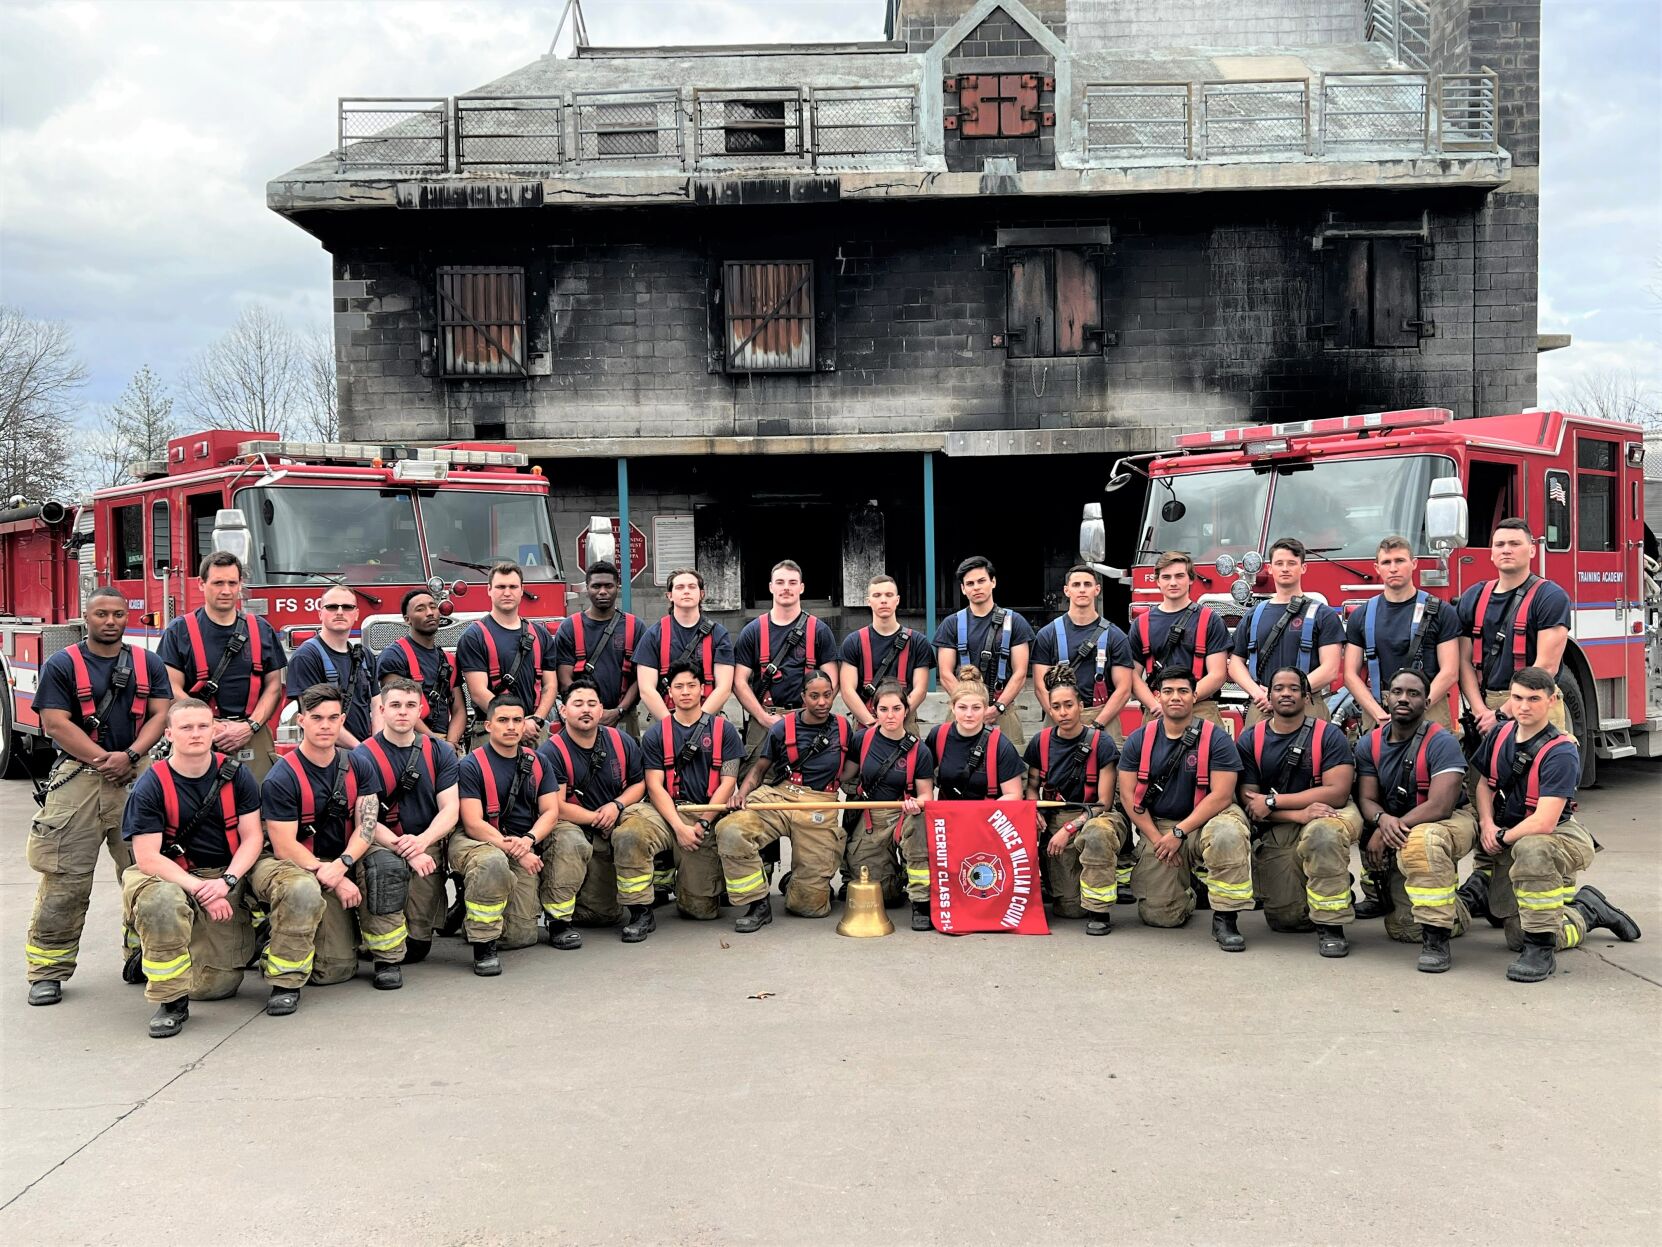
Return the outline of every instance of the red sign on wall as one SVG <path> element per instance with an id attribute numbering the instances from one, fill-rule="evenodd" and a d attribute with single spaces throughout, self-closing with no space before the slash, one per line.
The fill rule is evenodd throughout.
<path id="1" fill-rule="evenodd" d="M 631 580 L 638 579 L 647 571 L 647 540 L 644 532 L 631 521 L 630 528 L 630 560 Z M 588 532 L 586 528 L 578 533 L 576 540 L 576 560 L 578 568 L 586 574 L 588 567 Z M 620 523 L 616 517 L 611 517 L 614 542 L 619 542 Z"/>

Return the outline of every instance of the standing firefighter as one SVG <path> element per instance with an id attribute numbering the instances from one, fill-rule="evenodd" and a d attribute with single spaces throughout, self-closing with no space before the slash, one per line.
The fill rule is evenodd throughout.
<path id="1" fill-rule="evenodd" d="M 1344 645 L 1344 625 L 1337 611 L 1303 592 L 1306 547 L 1296 539 L 1281 538 L 1270 547 L 1268 569 L 1275 587 L 1271 598 L 1258 603 L 1236 628 L 1227 667 L 1229 675 L 1248 695 L 1247 727 L 1257 723 L 1274 713 L 1266 675 L 1282 667 L 1293 667 L 1306 675 L 1311 693 L 1308 699 L 1309 712 L 1324 720 L 1328 715 L 1326 696 L 1329 687 L 1341 676 Z"/>
<path id="2" fill-rule="evenodd" d="M 991 561 L 982 556 L 971 556 L 958 565 L 956 576 L 968 606 L 947 617 L 938 628 L 934 640 L 942 688 L 950 697 L 956 692 L 961 664 L 975 668 L 988 699 L 982 722 L 987 728 L 997 727 L 1019 755 L 1026 738 L 1013 705 L 1027 678 L 1034 631 L 1022 616 L 995 604 L 996 576 Z"/>
<path id="3" fill-rule="evenodd" d="M 715 811 L 684 811 L 687 805 L 725 806 L 735 789 L 743 761 L 743 745 L 736 727 L 724 717 L 704 710 L 700 671 L 681 663 L 667 668 L 672 715 L 651 725 L 643 735 L 641 747 L 651 812 L 627 819 L 613 835 L 619 902 L 627 908 L 624 942 L 642 941 L 656 929 L 651 904 L 655 860 L 673 849 L 677 911 L 692 921 L 718 918 L 723 873 L 714 828 Z"/>
<path id="4" fill-rule="evenodd" d="M 264 958 L 266 980 L 273 986 L 265 1011 L 272 1016 L 292 1014 L 299 1006 L 300 989 L 307 984 L 330 985 L 353 978 L 357 963 L 357 926 L 353 914 L 363 899 L 353 870 L 374 848 L 378 819 L 378 775 L 368 762 L 358 760 L 337 742 L 345 714 L 338 688 L 322 683 L 303 691 L 298 703 L 302 745 L 270 771 L 262 785 L 262 809 L 272 855 L 259 858 L 250 876 L 255 899 L 269 915 L 271 934 Z M 403 925 L 401 916 L 362 915 L 371 942 L 375 935 Z M 402 960 L 402 937 L 395 950 Z"/>
<path id="5" fill-rule="evenodd" d="M 289 658 L 286 679 L 288 696 L 292 698 L 315 684 L 329 684 L 339 689 L 347 715 L 338 740 L 343 747 L 355 748 L 373 733 L 375 716 L 375 683 L 371 672 L 375 661 L 351 635 L 360 615 L 356 594 L 345 586 L 332 586 L 323 593 L 319 602 L 320 631 L 300 645 Z"/>
<path id="6" fill-rule="evenodd" d="M 1107 817 L 1113 802 L 1119 751 L 1105 727 L 1085 724 L 1083 698 L 1067 663 L 1046 671 L 1046 701 L 1056 725 L 1042 729 L 1026 749 L 1026 795 L 1031 799 L 1067 801 L 1067 808 L 1041 811 L 1038 816 L 1040 859 L 1044 882 L 1058 916 L 1072 918 L 1088 917 L 1087 934 L 1104 936 L 1111 931 L 1111 909 L 1117 901 L 1118 865 L 1125 825 Z"/>
<path id="7" fill-rule="evenodd" d="M 928 693 L 929 670 L 934 661 L 934 652 L 925 634 L 898 622 L 899 593 L 896 579 L 885 573 L 873 577 L 868 584 L 867 604 L 871 611 L 871 623 L 849 635 L 843 642 L 839 675 L 842 699 L 856 725 L 868 728 L 877 724 L 876 701 L 880 687 L 891 681 L 901 688 L 905 705 L 905 728 L 915 734 L 919 731 L 917 713 Z"/>
<path id="8" fill-rule="evenodd" d="M 401 603 L 401 613 L 411 633 L 384 648 L 377 661 L 377 681 L 383 689 L 394 679 L 405 678 L 415 681 L 421 694 L 420 715 L 415 727 L 418 732 L 443 738 L 453 749 L 458 748 L 466 725 L 465 707 L 454 663 L 436 641 L 443 619 L 432 591 L 424 587 L 408 590 Z"/>
<path id="9" fill-rule="evenodd" d="M 554 658 L 560 693 L 564 696 L 575 679 L 590 680 L 603 703 L 599 727 L 620 729 L 632 737 L 639 737 L 639 686 L 635 678 L 634 651 L 640 638 L 641 622 L 634 614 L 618 610 L 620 587 L 618 568 L 608 561 L 597 561 L 588 568 L 585 581 L 589 599 L 588 610 L 568 616 L 560 625 L 554 637 Z"/>
<path id="10" fill-rule="evenodd" d="M 282 707 L 282 672 L 287 660 L 275 632 L 265 620 L 239 610 L 244 574 L 240 559 L 224 551 L 205 556 L 198 575 L 205 606 L 169 623 L 157 648 L 177 697 L 190 696 L 204 701 L 215 711 L 215 749 L 234 756 L 261 781 L 278 761 L 269 725 Z"/>
<path id="11" fill-rule="evenodd" d="M 529 732 L 525 707 L 517 698 L 505 694 L 490 702 L 484 711 L 488 740 L 461 761 L 458 781 L 462 835 L 452 837 L 449 868 L 463 876 L 466 939 L 472 947 L 474 973 L 487 978 L 502 973 L 498 949 L 536 945 L 539 893 L 545 894 L 552 874 L 544 857 L 551 853 L 559 806 L 555 776 L 533 752 L 521 746 Z"/>
<path id="12" fill-rule="evenodd" d="M 129 786 L 142 769 L 143 757 L 160 738 L 171 691 L 163 664 L 153 653 L 123 644 L 127 610 L 123 594 L 105 585 L 90 593 L 86 607 L 87 639 L 52 655 L 41 668 L 34 704 L 43 729 L 59 751 L 48 777 L 44 806 L 33 822 L 27 845 L 27 864 L 41 875 L 25 945 L 30 1005 L 58 1004 L 64 983 L 74 974 L 100 847 L 105 846 L 120 876 L 133 860 L 121 833 Z"/>
<path id="13" fill-rule="evenodd" d="M 173 1038 L 188 1020 L 189 1001 L 223 999 L 237 993 L 254 942 L 245 880 L 263 848 L 260 788 L 249 769 L 212 749 L 214 720 L 207 704 L 190 698 L 176 700 L 168 710 L 166 731 L 171 756 L 151 767 L 135 785 L 124 815 L 122 834 L 131 845 L 135 862 L 123 875 L 123 911 L 139 940 L 147 999 L 159 1006 L 148 1025 L 151 1038 Z"/>
<path id="14" fill-rule="evenodd" d="M 488 585 L 492 611 L 471 623 L 457 644 L 456 661 L 479 719 L 474 728 L 473 741 L 476 745 L 488 735 L 482 709 L 502 695 L 513 696 L 524 708 L 522 731 L 526 748 L 535 749 L 549 721 L 557 695 L 553 641 L 542 624 L 521 618 L 520 607 L 524 593 L 522 569 L 514 562 L 500 562 L 490 569 Z"/>
<path id="15" fill-rule="evenodd" d="M 858 880 L 862 866 L 882 888 L 886 905 L 911 896 L 914 930 L 930 930 L 928 849 L 921 821 L 921 803 L 930 799 L 933 789 L 934 762 L 928 748 L 906 724 L 909 708 L 906 690 L 896 681 L 886 681 L 873 696 L 877 722 L 856 732 L 841 781 L 857 801 L 903 801 L 904 809 L 852 811 L 844 817 L 848 838 L 842 869 L 845 881 Z M 905 884 L 896 862 L 897 847 L 905 858 Z"/>
<path id="16" fill-rule="evenodd" d="M 1270 930 L 1288 932 L 1317 931 L 1320 956 L 1341 958 L 1350 951 L 1344 928 L 1354 920 L 1350 872 L 1351 849 L 1362 833 L 1362 817 L 1351 797 L 1356 768 L 1348 741 L 1339 727 L 1310 714 L 1311 687 L 1303 670 L 1289 665 L 1270 673 L 1265 682 L 1272 716 L 1245 730 L 1237 744 L 1242 761 L 1242 804 L 1256 831 L 1254 878 Z"/>
<path id="17" fill-rule="evenodd" d="M 1577 875 L 1593 863 L 1593 838 L 1575 817 L 1575 793 L 1580 774 L 1579 752 L 1574 740 L 1550 723 L 1559 694 L 1553 675 L 1541 667 L 1526 667 L 1512 673 L 1506 710 L 1510 720 L 1491 729 L 1476 755 L 1483 776 L 1475 795 L 1482 845 L 1496 863 L 1488 896 L 1490 913 L 1504 922 L 1508 944 L 1520 954 L 1507 970 L 1508 980 L 1538 983 L 1555 973 L 1555 950 L 1578 947 L 1592 929 L 1607 928 L 1623 942 L 1640 938 L 1638 925 L 1594 887 L 1575 888 Z"/>
<path id="18" fill-rule="evenodd" d="M 1139 834 L 1137 858 L 1131 881 L 1142 923 L 1160 928 L 1184 925 L 1195 908 L 1192 873 L 1202 873 L 1213 915 L 1212 935 L 1224 952 L 1244 951 L 1245 940 L 1238 930 L 1238 912 L 1253 907 L 1250 830 L 1243 813 L 1234 802 L 1241 761 L 1225 730 L 1195 714 L 1195 677 L 1189 665 L 1174 665 L 1158 671 L 1153 680 L 1161 712 L 1127 737 L 1118 779 L 1121 814 Z"/>
<path id="19" fill-rule="evenodd" d="M 745 808 L 748 802 L 783 804 L 834 801 L 838 782 L 851 749 L 851 730 L 846 719 L 831 714 L 835 686 L 829 673 L 811 672 L 803 683 L 804 707 L 777 720 L 728 803 L 734 812 L 725 816 L 717 827 L 717 841 L 729 899 L 748 908 L 734 925 L 739 933 L 753 933 L 773 920 L 767 881 L 760 853 L 764 847 L 786 837 L 792 842 L 792 869 L 783 888 L 787 911 L 805 918 L 824 918 L 831 910 L 830 882 L 842 858 L 846 836 L 836 811 L 794 812 L 783 810 L 756 811 Z M 770 771 L 782 772 L 780 783 L 762 783 Z"/>
<path id="20" fill-rule="evenodd" d="M 1194 572 L 1193 559 L 1182 551 L 1167 551 L 1155 563 L 1155 578 L 1163 600 L 1134 617 L 1130 634 L 1131 653 L 1138 666 L 1134 676 L 1134 690 L 1145 715 L 1151 718 L 1164 707 L 1156 686 L 1149 681 L 1175 665 L 1191 671 L 1193 683 L 1193 714 L 1216 724 L 1221 723 L 1215 696 L 1227 679 L 1226 660 L 1229 635 L 1221 617 L 1210 608 L 1193 603 L 1191 594 Z"/>
<path id="21" fill-rule="evenodd" d="M 666 700 L 671 669 L 684 665 L 691 666 L 701 681 L 703 713 L 720 716 L 734 686 L 734 645 L 725 627 L 704 615 L 705 580 L 696 569 L 672 570 L 666 590 L 672 612 L 647 628 L 633 655 L 641 701 L 655 722 L 670 716 Z"/>
<path id="22" fill-rule="evenodd" d="M 459 817 L 458 758 L 446 740 L 417 730 L 423 697 L 420 685 L 404 676 L 390 677 L 379 695 L 384 728 L 359 746 L 353 757 L 372 766 L 377 774 L 380 808 L 377 842 L 406 862 L 409 873 L 406 897 L 390 928 L 385 924 L 364 931 L 363 940 L 376 964 L 374 986 L 385 991 L 402 986 L 401 964 L 416 964 L 427 958 L 436 929 L 444 919 L 447 845 Z"/>
<path id="23" fill-rule="evenodd" d="M 1429 973 L 1445 972 L 1451 965 L 1450 938 L 1463 933 L 1469 918 L 1456 893 L 1459 860 L 1472 851 L 1478 829 L 1463 790 L 1465 756 L 1452 734 L 1426 719 L 1429 682 L 1423 671 L 1406 667 L 1392 679 L 1386 691 L 1391 720 L 1363 737 L 1355 748 L 1359 774 L 1358 802 L 1369 837 L 1364 841 L 1363 865 L 1384 872 L 1391 907 L 1384 915 L 1388 934 L 1397 941 L 1422 943 L 1417 969 Z"/>
<path id="24" fill-rule="evenodd" d="M 793 711 L 803 707 L 805 676 L 815 671 L 825 671 L 835 689 L 837 681 L 837 651 L 830 627 L 801 608 L 803 583 L 800 565 L 786 559 L 772 567 L 769 589 L 774 603 L 769 612 L 745 624 L 735 644 L 735 692 L 747 715 L 745 740 L 747 753 L 756 749 L 771 729 Z"/>
<path id="25" fill-rule="evenodd" d="M 1424 672 L 1431 683 L 1427 719 L 1450 729 L 1449 693 L 1457 684 L 1459 672 L 1458 610 L 1416 586 L 1417 563 L 1409 540 L 1392 534 L 1379 541 L 1374 568 L 1383 590 L 1350 614 L 1346 625 L 1345 684 L 1363 712 L 1362 731 L 1369 731 L 1391 718 L 1385 706 L 1387 688 L 1397 672 L 1408 667 Z"/>
<path id="26" fill-rule="evenodd" d="M 1067 571 L 1063 588 L 1070 605 L 1068 612 L 1040 629 L 1032 646 L 1033 673 L 1036 691 L 1048 714 L 1053 718 L 1047 675 L 1065 663 L 1071 674 L 1070 685 L 1084 708 L 1092 711 L 1088 720 L 1118 738 L 1120 714 L 1132 695 L 1134 662 L 1126 633 L 1100 616 L 1101 581 L 1093 568 L 1078 564 Z"/>

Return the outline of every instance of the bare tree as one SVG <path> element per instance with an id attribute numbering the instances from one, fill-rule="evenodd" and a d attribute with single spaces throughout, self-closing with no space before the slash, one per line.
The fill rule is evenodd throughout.
<path id="1" fill-rule="evenodd" d="M 1662 429 L 1662 391 L 1630 370 L 1607 368 L 1584 373 L 1568 379 L 1553 390 L 1552 397 L 1554 407 L 1579 414 L 1639 424 L 1649 430 Z"/>
<path id="2" fill-rule="evenodd" d="M 34 502 L 66 496 L 72 483 L 70 422 L 87 375 L 85 367 L 77 357 L 69 330 L 63 324 L 34 320 L 17 309 L 0 307 L 0 446 L 5 458 L 0 464 L 0 506 L 18 494 Z"/>
<path id="3" fill-rule="evenodd" d="M 181 389 L 185 407 L 201 426 L 269 432 L 286 437 L 303 402 L 299 342 L 295 333 L 284 321 L 262 305 L 255 304 L 245 309 L 232 329 L 195 357 L 186 373 Z"/>
<path id="4" fill-rule="evenodd" d="M 101 411 L 97 423 L 82 440 L 79 456 L 80 480 L 83 488 L 94 489 L 129 481 L 129 466 L 142 462 L 165 460 L 168 441 L 179 433 L 173 414 L 174 401 L 163 384 L 145 364 L 133 377 L 115 403 Z"/>
<path id="5" fill-rule="evenodd" d="M 338 440 L 340 429 L 335 349 L 332 334 L 323 330 L 314 330 L 299 339 L 300 398 L 299 403 L 298 431 L 310 439 L 327 442 Z"/>

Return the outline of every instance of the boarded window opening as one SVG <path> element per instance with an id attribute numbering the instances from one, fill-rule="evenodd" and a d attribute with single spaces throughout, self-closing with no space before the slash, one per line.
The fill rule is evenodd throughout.
<path id="1" fill-rule="evenodd" d="M 595 105 L 595 130 L 596 154 L 601 157 L 626 157 L 657 154 L 659 143 L 657 125 L 657 104 L 653 102 L 626 102 Z"/>
<path id="2" fill-rule="evenodd" d="M 1328 349 L 1400 348 L 1417 346 L 1421 335 L 1419 239 L 1406 237 L 1371 239 L 1338 238 L 1328 240 L 1323 251 L 1323 324 L 1319 327 Z"/>
<path id="3" fill-rule="evenodd" d="M 1078 251 L 1058 248 L 1017 252 L 1010 255 L 1008 272 L 1007 333 L 1010 358 L 1043 358 L 1099 354 L 1102 348 L 1100 277 L 1096 258 Z"/>
<path id="4" fill-rule="evenodd" d="M 441 266 L 437 273 L 441 366 L 446 377 L 508 377 L 525 375 L 526 306 L 524 268 L 518 266 Z"/>
<path id="5" fill-rule="evenodd" d="M 726 155 L 784 154 L 787 150 L 786 135 L 786 101 L 782 100 L 727 100 L 724 109 L 724 142 Z"/>
<path id="6" fill-rule="evenodd" d="M 813 264 L 807 260 L 775 262 L 725 262 L 722 287 L 725 312 L 727 370 L 733 372 L 811 371 L 814 367 L 814 309 Z"/>

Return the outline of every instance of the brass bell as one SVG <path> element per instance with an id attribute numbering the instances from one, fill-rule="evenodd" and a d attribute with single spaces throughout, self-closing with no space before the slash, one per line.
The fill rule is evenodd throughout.
<path id="1" fill-rule="evenodd" d="M 862 866 L 859 880 L 848 884 L 844 916 L 836 928 L 837 934 L 857 938 L 873 938 L 891 934 L 895 929 L 886 912 L 881 887 L 869 878 L 869 868 Z"/>

